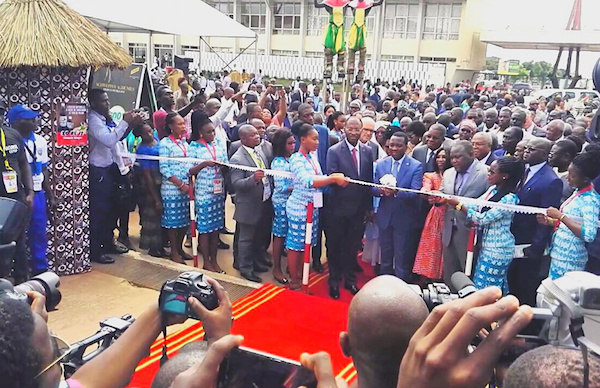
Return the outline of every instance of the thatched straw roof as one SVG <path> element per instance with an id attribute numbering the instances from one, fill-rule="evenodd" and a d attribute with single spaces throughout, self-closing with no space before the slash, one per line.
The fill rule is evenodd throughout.
<path id="1" fill-rule="evenodd" d="M 132 62 L 132 58 L 95 25 L 71 9 L 62 0 L 5 0 L 0 6 L 0 68 L 7 67 L 29 66 L 76 67 L 88 66 L 99 67 L 103 66 L 125 68 Z"/>

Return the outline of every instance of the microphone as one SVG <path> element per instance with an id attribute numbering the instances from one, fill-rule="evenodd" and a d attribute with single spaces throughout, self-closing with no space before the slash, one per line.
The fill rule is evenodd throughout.
<path id="1" fill-rule="evenodd" d="M 456 290 L 460 298 L 463 298 L 477 291 L 471 279 L 467 275 L 462 272 L 455 272 L 451 277 L 451 283 L 452 287 Z"/>

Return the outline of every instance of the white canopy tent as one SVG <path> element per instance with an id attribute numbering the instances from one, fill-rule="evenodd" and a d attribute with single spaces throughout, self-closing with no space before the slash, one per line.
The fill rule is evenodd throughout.
<path id="1" fill-rule="evenodd" d="M 71 8 L 94 23 L 105 32 L 136 33 L 146 33 L 149 37 L 149 54 L 152 46 L 152 34 L 162 34 L 195 36 L 199 37 L 199 45 L 203 40 L 212 51 L 211 47 L 203 38 L 210 37 L 245 38 L 255 39 L 252 43 L 242 50 L 241 54 L 251 46 L 257 44 L 258 38 L 257 34 L 253 31 L 200 0 L 169 0 L 169 10 L 177 10 L 188 17 L 186 21 L 178 16 L 165 13 L 161 8 L 142 0 L 104 0 L 100 1 L 80 0 L 62 0 Z M 147 54 L 147 58 L 149 65 L 152 57 Z M 228 62 L 224 61 L 227 67 L 232 61 Z M 256 63 L 259 58 L 255 57 Z"/>

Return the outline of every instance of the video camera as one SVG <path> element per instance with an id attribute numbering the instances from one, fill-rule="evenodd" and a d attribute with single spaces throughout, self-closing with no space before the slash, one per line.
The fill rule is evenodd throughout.
<path id="1" fill-rule="evenodd" d="M 204 274 L 193 271 L 181 273 L 176 279 L 166 281 L 161 290 L 159 300 L 160 312 L 184 316 L 198 320 L 200 319 L 194 312 L 188 302 L 188 297 L 194 297 L 200 301 L 208 310 L 213 310 L 218 307 L 218 299 L 216 294 L 211 285 L 205 281 Z"/>
<path id="2" fill-rule="evenodd" d="M 120 318 L 112 317 L 100 322 L 100 330 L 95 334 L 85 339 L 71 345 L 71 350 L 63 362 L 65 379 L 70 378 L 78 369 L 108 348 L 114 341 L 118 339 L 135 320 L 131 315 L 125 315 Z M 98 345 L 97 349 L 87 353 L 88 348 L 93 345 Z"/>
<path id="3" fill-rule="evenodd" d="M 463 298 L 475 292 L 476 290 L 470 278 L 462 272 L 457 272 L 452 275 L 451 280 L 452 287 L 458 292 L 456 293 L 452 293 L 450 288 L 444 283 L 431 283 L 427 285 L 427 288 L 422 289 L 417 285 L 409 285 L 409 287 L 423 299 L 430 311 L 434 309 L 437 306 L 459 298 Z"/>

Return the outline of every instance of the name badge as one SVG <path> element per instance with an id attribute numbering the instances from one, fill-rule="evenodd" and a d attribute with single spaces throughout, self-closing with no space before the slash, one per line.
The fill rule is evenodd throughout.
<path id="1" fill-rule="evenodd" d="M 323 193 L 320 191 L 316 191 L 313 195 L 313 204 L 315 208 L 322 208 L 323 206 Z"/>
<path id="2" fill-rule="evenodd" d="M 33 175 L 32 179 L 33 181 L 33 190 L 36 192 L 42 191 L 42 184 L 44 179 L 44 175 L 42 174 L 36 174 L 38 175 Z"/>
<path id="3" fill-rule="evenodd" d="M 223 179 L 213 179 L 213 194 L 223 194 L 224 190 L 223 189 Z"/>
<path id="4" fill-rule="evenodd" d="M 5 188 L 7 194 L 10 194 L 18 192 L 17 173 L 14 171 L 4 171 L 2 172 L 3 178 L 3 180 Z"/>

